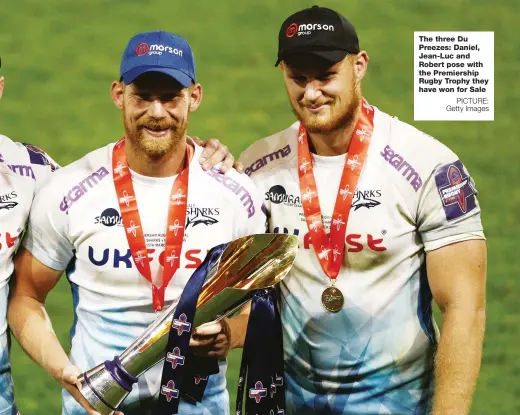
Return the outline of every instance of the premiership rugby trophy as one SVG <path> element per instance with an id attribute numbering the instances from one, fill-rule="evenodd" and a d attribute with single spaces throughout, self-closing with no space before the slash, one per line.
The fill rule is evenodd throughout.
<path id="1" fill-rule="evenodd" d="M 231 314 L 252 298 L 256 291 L 274 286 L 284 278 L 293 264 L 298 248 L 298 238 L 292 235 L 280 234 L 258 234 L 240 238 L 229 243 L 213 266 L 208 271 L 198 299 L 193 328 L 210 321 L 217 321 Z M 173 318 L 178 303 L 178 299 L 164 310 L 139 338 L 120 355 L 95 367 L 84 373 L 79 378 L 81 393 L 92 406 L 103 415 L 112 415 L 131 391 L 133 385 L 141 374 L 164 359 Z"/>

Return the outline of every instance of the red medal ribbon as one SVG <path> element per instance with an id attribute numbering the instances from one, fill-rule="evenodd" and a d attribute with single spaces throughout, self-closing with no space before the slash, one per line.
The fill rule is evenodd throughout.
<path id="1" fill-rule="evenodd" d="M 184 228 L 186 217 L 188 190 L 189 164 L 191 153 L 189 145 L 187 144 L 185 164 L 184 168 L 174 181 L 171 192 L 166 230 L 165 247 L 165 261 L 162 276 L 162 286 L 157 286 L 153 283 L 151 273 L 147 248 L 130 171 L 125 152 L 125 137 L 114 146 L 112 164 L 114 183 L 126 236 L 134 263 L 139 271 L 152 285 L 152 292 L 153 306 L 156 311 L 160 311 L 164 305 L 165 290 L 180 265 L 180 259 L 184 235 Z"/>
<path id="2" fill-rule="evenodd" d="M 332 217 L 329 235 L 325 233 L 313 169 L 312 157 L 309 149 L 307 133 L 301 122 L 299 127 L 298 140 L 298 168 L 300 191 L 304 213 L 311 237 L 313 247 L 322 268 L 332 282 L 336 279 L 343 261 L 346 229 L 354 195 L 367 154 L 373 131 L 374 108 L 363 98 L 361 106 L 360 115 L 349 146 L 347 160 L 344 166 Z"/>

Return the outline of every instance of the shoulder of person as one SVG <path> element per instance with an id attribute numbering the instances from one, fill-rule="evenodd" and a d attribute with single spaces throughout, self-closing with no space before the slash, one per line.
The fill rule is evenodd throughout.
<path id="1" fill-rule="evenodd" d="M 240 156 L 240 160 L 244 166 L 246 175 L 250 176 L 255 173 L 288 162 L 297 156 L 297 138 L 299 122 L 295 122 L 291 126 L 284 130 L 259 140 L 250 145 Z"/>
<path id="2" fill-rule="evenodd" d="M 45 151 L 38 147 L 28 143 L 14 141 L 7 137 L 0 135 L 0 162 L 4 163 L 15 173 L 20 176 L 30 177 L 40 183 L 46 179 L 48 175 L 60 167 Z"/>
<path id="3" fill-rule="evenodd" d="M 382 131 L 378 131 L 379 138 L 375 141 L 377 145 L 376 149 L 381 157 L 393 167 L 408 166 L 418 172 L 422 177 L 426 178 L 440 166 L 444 164 L 454 162 L 458 160 L 457 155 L 443 143 L 436 138 L 420 130 L 413 126 L 387 114 L 379 112 L 379 117 L 375 120 L 383 124 Z"/>
<path id="4" fill-rule="evenodd" d="M 20 143 L 15 141 L 8 137 L 0 134 L 0 162 L 6 163 L 8 165 L 24 163 L 25 164 L 29 163 L 29 156 L 27 151 L 24 146 Z"/>
<path id="5" fill-rule="evenodd" d="M 110 145 L 92 151 L 81 158 L 55 171 L 44 184 L 44 188 L 48 190 L 52 189 L 56 193 L 62 193 L 71 190 L 72 187 L 86 183 L 96 183 L 105 177 L 110 175 L 111 166 L 110 165 L 110 156 L 109 149 Z"/>

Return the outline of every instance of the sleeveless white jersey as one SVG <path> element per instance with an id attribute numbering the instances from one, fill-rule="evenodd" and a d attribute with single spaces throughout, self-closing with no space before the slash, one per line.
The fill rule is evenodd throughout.
<path id="1" fill-rule="evenodd" d="M 114 143 L 89 154 L 57 172 L 36 195 L 30 219 L 27 236 L 22 244 L 42 263 L 56 270 L 66 270 L 72 289 L 75 319 L 71 334 L 71 361 L 84 371 L 119 354 L 137 338 L 156 317 L 152 304 L 151 284 L 138 272 L 131 255 L 121 217 L 113 180 L 111 162 Z M 204 173 L 198 161 L 202 148 L 197 146 L 190 165 L 187 214 L 180 266 L 167 287 L 165 295 L 166 305 L 180 296 L 187 281 L 212 247 L 246 235 L 265 232 L 266 218 L 262 208 L 262 198 L 250 178 L 233 170 L 222 176 L 216 169 Z M 165 233 L 171 188 L 175 177 L 159 178 L 144 177 L 132 171 L 132 178 L 149 255 L 152 278 L 161 278 L 164 260 L 170 253 L 164 253 Z M 147 413 L 153 409 L 160 385 L 162 364 L 158 364 L 143 375 L 121 408 L 126 415 Z M 202 406 L 195 407 L 181 403 L 180 413 L 200 414 L 213 413 L 229 413 L 229 403 L 225 381 L 225 360 L 221 366 L 221 373 L 210 378 Z M 80 414 L 84 413 L 65 391 L 63 414 Z"/>
<path id="2" fill-rule="evenodd" d="M 11 414 L 14 407 L 8 352 L 6 331 L 7 327 L 6 315 L 8 291 L 8 282 L 13 270 L 13 256 L 17 248 L 29 214 L 36 186 L 41 184 L 53 170 L 57 167 L 51 158 L 38 148 L 30 145 L 14 142 L 6 136 L 0 135 L 0 415 Z"/>
<path id="3" fill-rule="evenodd" d="M 300 243 L 295 265 L 281 284 L 281 302 L 287 382 L 287 413 L 301 415 L 318 413 L 360 415 L 393 414 L 427 415 L 432 396 L 433 356 L 437 341 L 437 329 L 432 317 L 432 298 L 426 274 L 425 252 L 459 241 L 484 238 L 474 183 L 456 155 L 438 141 L 376 108 L 373 137 L 353 200 L 345 240 L 345 257 L 336 284 L 345 296 L 344 308 L 336 314 L 326 311 L 321 303 L 322 292 L 330 283 L 315 254 L 301 204 L 297 165 L 297 143 L 298 123 L 279 133 L 256 142 L 243 153 L 241 159 L 249 174 L 265 195 L 265 202 L 269 215 L 269 231 L 298 235 Z M 314 171 L 325 229 L 328 233 L 346 156 L 322 157 L 314 155 Z M 343 196 L 351 189 L 341 189 Z"/>

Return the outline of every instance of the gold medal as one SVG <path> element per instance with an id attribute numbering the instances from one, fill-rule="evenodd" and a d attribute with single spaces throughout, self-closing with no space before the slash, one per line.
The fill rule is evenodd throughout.
<path id="1" fill-rule="evenodd" d="M 332 286 L 325 289 L 322 294 L 322 303 L 325 308 L 330 312 L 336 313 L 341 310 L 344 304 L 344 297 L 342 293 L 339 289 L 334 286 Z"/>

